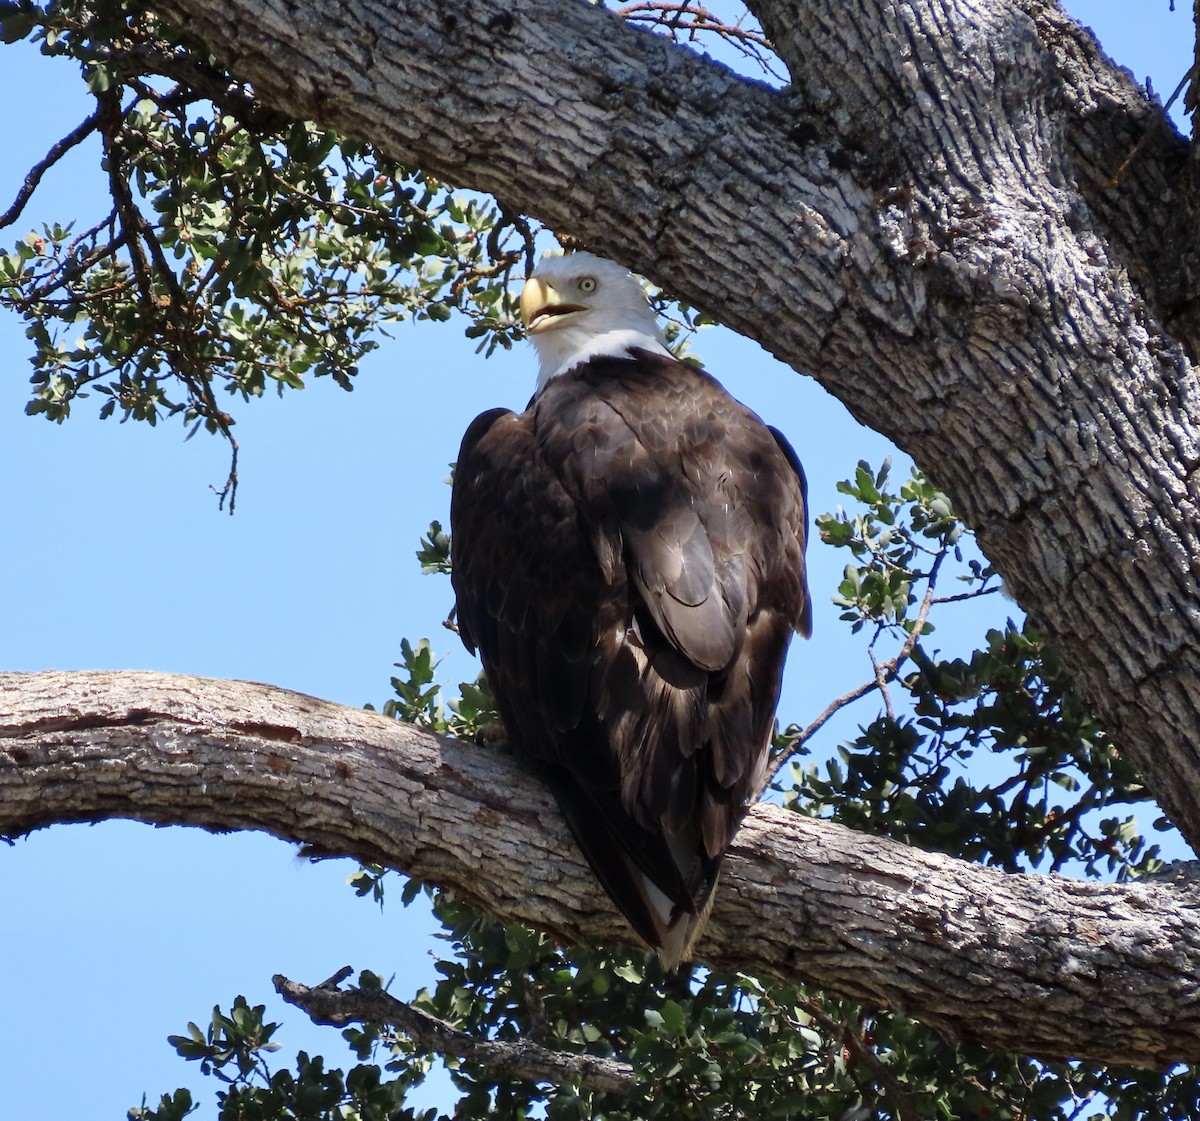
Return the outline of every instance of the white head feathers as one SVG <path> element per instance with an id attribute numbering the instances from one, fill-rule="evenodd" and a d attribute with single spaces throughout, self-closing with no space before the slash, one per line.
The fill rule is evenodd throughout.
<path id="1" fill-rule="evenodd" d="M 624 357 L 632 347 L 669 355 L 653 311 L 638 280 L 622 266 L 590 253 L 579 252 L 564 256 L 544 256 L 525 286 L 521 296 L 521 314 L 540 358 L 539 388 L 552 378 L 593 357 L 604 355 Z"/>

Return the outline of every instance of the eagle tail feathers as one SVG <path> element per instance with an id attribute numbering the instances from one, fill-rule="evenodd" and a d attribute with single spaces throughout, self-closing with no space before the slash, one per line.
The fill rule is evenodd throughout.
<path id="1" fill-rule="evenodd" d="M 712 889 L 715 885 L 715 880 L 698 912 L 675 908 L 661 935 L 660 944 L 653 948 L 665 969 L 672 971 L 676 969 L 684 962 L 691 960 L 694 946 L 703 930 L 712 908 L 715 896 Z M 644 882 L 649 891 L 658 891 L 648 879 Z"/>
<path id="2" fill-rule="evenodd" d="M 641 940 L 658 955 L 666 968 L 673 969 L 687 959 L 709 915 L 720 860 L 701 860 L 690 845 L 677 838 L 645 835 L 654 851 L 635 858 L 628 833 L 646 832 L 630 820 L 623 838 L 599 805 L 567 777 L 547 775 L 561 810 L 578 845 L 604 890 L 619 908 Z M 645 867 L 648 863 L 655 868 L 654 877 Z"/>

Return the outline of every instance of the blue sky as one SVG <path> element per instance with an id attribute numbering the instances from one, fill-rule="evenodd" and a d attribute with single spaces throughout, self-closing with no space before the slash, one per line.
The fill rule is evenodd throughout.
<path id="1" fill-rule="evenodd" d="M 0 497 L 7 546 L 0 550 L 0 669 L 141 668 L 263 681 L 353 705 L 383 702 L 401 638 L 430 637 L 452 684 L 476 671 L 442 622 L 452 602 L 447 580 L 420 576 L 412 553 L 430 518 L 447 519 L 446 471 L 469 419 L 492 404 L 522 405 L 534 384 L 534 357 L 523 348 L 484 363 L 456 325 L 405 325 L 367 361 L 352 395 L 325 383 L 237 409 L 241 484 L 236 517 L 219 514 L 208 484 L 221 484 L 227 468 L 224 446 L 201 436 L 184 444 L 180 427 L 98 422 L 87 403 L 62 427 L 24 416 L 29 352 L 18 323 L 0 314 L 0 464 L 8 483 Z M 261 835 L 212 836 L 198 831 L 109 823 L 48 829 L 0 850 L 0 883 L 8 906 L 0 941 L 10 972 L 0 1030 L 0 1076 L 8 1116 L 60 1121 L 81 1116 L 123 1117 L 126 1108 L 186 1083 L 207 1097 L 216 1086 L 175 1057 L 165 1038 L 242 993 L 285 1021 L 280 1062 L 304 1047 L 339 1065 L 352 1061 L 334 1033 L 275 1003 L 269 977 L 276 971 L 313 984 L 347 964 L 397 977 L 393 990 L 403 998 L 431 980 L 428 915 L 392 904 L 382 912 L 344 886 L 350 863 L 301 864 L 290 847 Z M 755 345 L 715 330 L 696 343 L 711 369 L 740 397 L 789 435 L 806 464 L 815 512 L 836 506 L 835 486 L 861 456 L 878 463 L 890 450 L 812 382 L 779 366 Z M 7 206 L 27 168 L 90 110 L 74 72 L 22 45 L 0 48 L 0 210 Z M 1075 0 L 1067 9 L 1095 30 L 1112 55 L 1167 97 L 1191 62 L 1190 6 L 1171 14 L 1167 0 Z M 827 601 L 845 561 L 830 549 L 812 550 L 817 638 L 793 649 L 780 717 L 803 722 L 864 677 L 864 658 Z M 95 147 L 86 146 L 50 176 L 17 229 L 0 236 L 5 244 L 41 221 L 86 218 L 106 203 Z M 980 616 L 939 633 L 943 647 L 970 643 L 982 631 Z M 998 622 L 1013 606 L 996 600 L 986 617 Z M 34 1009 L 35 1031 L 15 1020 Z"/>

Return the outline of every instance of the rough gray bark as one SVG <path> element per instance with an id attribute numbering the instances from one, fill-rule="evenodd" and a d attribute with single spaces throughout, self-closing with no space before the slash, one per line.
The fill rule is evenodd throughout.
<path id="1" fill-rule="evenodd" d="M 894 439 L 952 496 L 1030 617 L 1056 647 L 1084 696 L 1135 760 L 1171 817 L 1194 845 L 1200 837 L 1200 605 L 1196 577 L 1200 562 L 1200 395 L 1189 355 L 1200 354 L 1193 209 L 1181 178 L 1187 152 L 1156 106 L 1049 0 L 867 0 L 850 10 L 835 0 L 756 0 L 753 5 L 786 61 L 795 85 L 777 93 L 654 36 L 624 27 L 604 9 L 560 0 L 350 0 L 158 0 L 158 10 L 202 41 L 273 109 L 332 125 L 460 185 L 483 190 L 651 276 L 829 387 L 863 421 Z"/>
<path id="2" fill-rule="evenodd" d="M 544 928 L 564 940 L 629 942 L 632 936 L 576 851 L 548 793 L 503 754 L 439 738 L 383 717 L 263 685 L 144 673 L 0 673 L 0 836 L 12 836 L 46 824 L 117 817 L 222 830 L 255 828 L 323 850 L 383 863 L 444 887 L 473 907 Z M 962 1038 L 1025 1053 L 1151 1065 L 1200 1060 L 1200 888 L 1182 883 L 1112 885 L 1001 873 L 762 805 L 751 813 L 730 854 L 699 956 L 710 965 L 804 982 L 870 1005 L 898 1008 Z"/>

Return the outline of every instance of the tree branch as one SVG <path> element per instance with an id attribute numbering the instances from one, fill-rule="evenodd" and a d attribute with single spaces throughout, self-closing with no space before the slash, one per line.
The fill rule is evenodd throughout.
<path id="1" fill-rule="evenodd" d="M 315 1023 L 342 1027 L 351 1022 L 388 1024 L 411 1039 L 422 1050 L 464 1059 L 495 1072 L 506 1073 L 532 1082 L 574 1086 L 607 1093 L 626 1094 L 636 1089 L 638 1082 L 632 1066 L 617 1060 L 550 1049 L 527 1038 L 502 1041 L 475 1038 L 441 1019 L 401 1001 L 381 989 L 353 988 L 345 992 L 327 984 L 311 988 L 277 974 L 272 980 L 281 998 L 305 1011 Z"/>
<path id="2" fill-rule="evenodd" d="M 51 824 L 117 818 L 218 829 L 262 829 L 283 839 L 399 869 L 501 919 L 523 921 L 567 942 L 633 942 L 573 844 L 548 792 L 503 753 L 439 738 L 380 716 L 258 684 L 145 673 L 53 673 L 0 675 L 0 837 Z M 699 958 L 713 967 L 810 983 L 869 1006 L 899 1009 L 949 1033 L 1001 1050 L 1148 1065 L 1200 1060 L 1200 891 L 1190 882 L 1104 884 L 1030 875 L 1008 875 L 761 804 L 751 811 L 728 860 Z"/>
<path id="3" fill-rule="evenodd" d="M 840 1022 L 827 1014 L 817 1001 L 806 1000 L 802 1003 L 807 1013 L 824 1028 L 830 1039 L 840 1041 L 853 1058 L 854 1062 L 869 1072 L 869 1078 L 879 1084 L 886 1092 L 895 1111 L 897 1121 L 921 1121 L 921 1116 L 906 1085 L 896 1077 L 876 1052 L 874 1047 L 860 1038 L 855 1025 Z"/>
<path id="4" fill-rule="evenodd" d="M 7 227 L 17 220 L 46 172 L 68 152 L 86 139 L 97 128 L 99 121 L 99 112 L 92 114 L 51 147 L 44 158 L 32 167 L 26 176 L 11 206 L 0 215 L 0 228 Z"/>
<path id="5" fill-rule="evenodd" d="M 760 784 L 756 796 L 761 797 L 785 766 L 794 760 L 798 752 L 819 729 L 837 712 L 876 689 L 883 694 L 888 718 L 895 719 L 886 686 L 898 679 L 901 668 L 911 655 L 923 632 L 931 605 L 943 601 L 934 596 L 938 573 L 947 553 L 947 547 L 943 546 L 937 552 L 927 578 L 928 584 L 916 616 L 902 646 L 893 657 L 880 663 L 875 660 L 873 646 L 879 635 L 879 630 L 867 648 L 874 673 L 873 679 L 851 690 L 830 702 L 822 712 L 801 731 L 791 745 L 774 760 Z"/>

